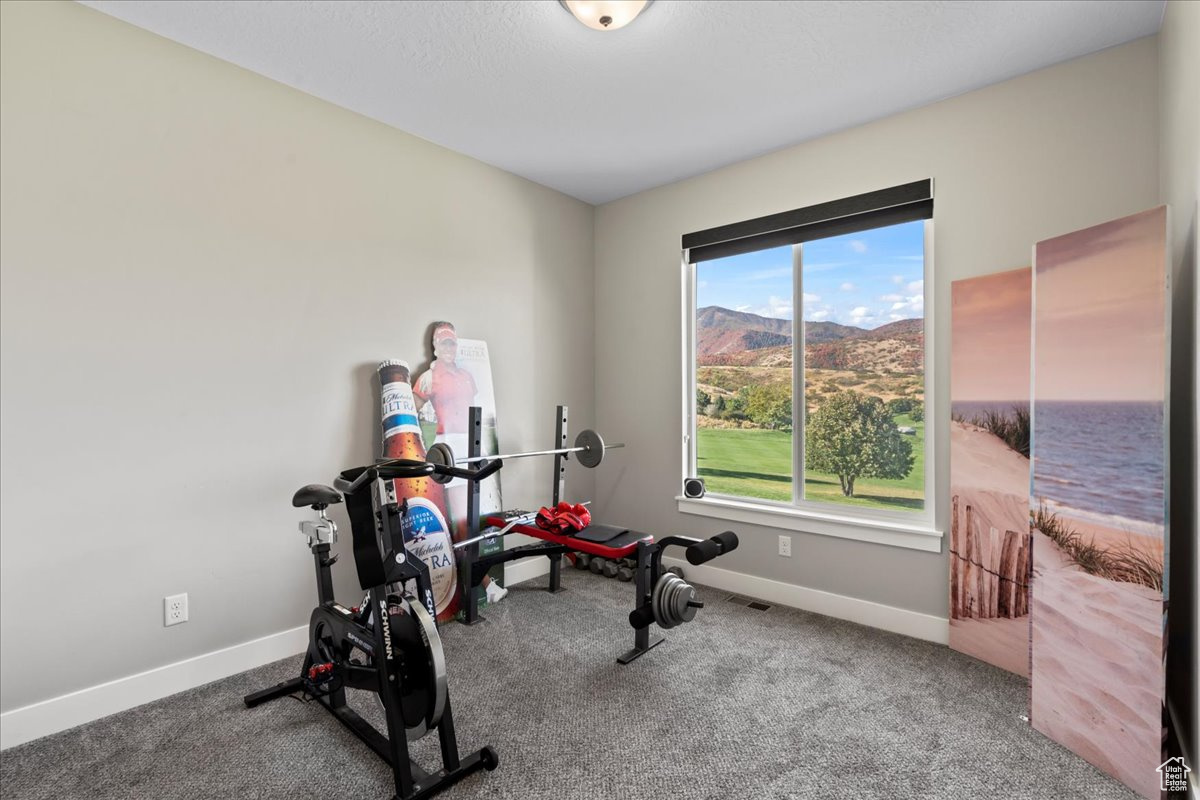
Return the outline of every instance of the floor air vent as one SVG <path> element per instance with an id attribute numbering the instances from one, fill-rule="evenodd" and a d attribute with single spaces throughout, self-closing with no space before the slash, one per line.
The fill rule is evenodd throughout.
<path id="1" fill-rule="evenodd" d="M 731 595 L 726 598 L 727 602 L 731 602 L 757 610 L 763 611 L 768 610 L 771 606 L 767 603 L 738 595 Z"/>

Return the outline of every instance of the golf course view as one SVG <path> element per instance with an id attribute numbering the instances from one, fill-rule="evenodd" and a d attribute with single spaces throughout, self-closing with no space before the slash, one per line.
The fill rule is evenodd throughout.
<path id="1" fill-rule="evenodd" d="M 924 222 L 916 221 L 697 262 L 696 266 L 695 384 L 696 468 L 711 493 L 789 503 L 800 501 L 900 511 L 922 511 L 925 497 L 924 310 Z M 803 327 L 802 381 L 794 381 L 794 337 Z M 803 480 L 795 480 L 793 461 L 803 454 Z"/>

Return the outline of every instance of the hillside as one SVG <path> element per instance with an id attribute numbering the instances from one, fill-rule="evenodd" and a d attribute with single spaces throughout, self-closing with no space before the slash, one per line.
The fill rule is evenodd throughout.
<path id="1" fill-rule="evenodd" d="M 805 359 L 807 369 L 916 373 L 922 371 L 924 354 L 923 319 L 906 319 L 867 329 L 827 322 L 805 322 Z M 697 317 L 697 358 L 700 366 L 737 366 L 790 367 L 792 362 L 791 343 L 791 321 L 710 306 L 699 310 Z"/>

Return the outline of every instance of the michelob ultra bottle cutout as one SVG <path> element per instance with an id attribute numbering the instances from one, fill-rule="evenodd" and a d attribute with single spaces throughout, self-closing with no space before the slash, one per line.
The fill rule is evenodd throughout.
<path id="1" fill-rule="evenodd" d="M 401 527 L 409 555 L 423 560 L 429 568 L 438 621 L 454 618 L 459 606 L 457 579 L 443 487 L 428 477 L 393 480 L 393 489 L 398 503 L 407 502 L 407 513 L 403 516 Z M 403 361 L 393 360 L 381 363 L 378 368 L 382 397 L 383 457 L 424 461 L 426 457 L 410 381 L 409 365 Z"/>

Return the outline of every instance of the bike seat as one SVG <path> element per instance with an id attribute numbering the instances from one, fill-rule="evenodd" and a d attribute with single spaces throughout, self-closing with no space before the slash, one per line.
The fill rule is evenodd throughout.
<path id="1" fill-rule="evenodd" d="M 310 506 L 317 510 L 322 510 L 330 505 L 342 502 L 342 495 L 333 488 L 318 484 L 309 484 L 297 490 L 292 499 L 293 507 L 299 507 Z"/>

